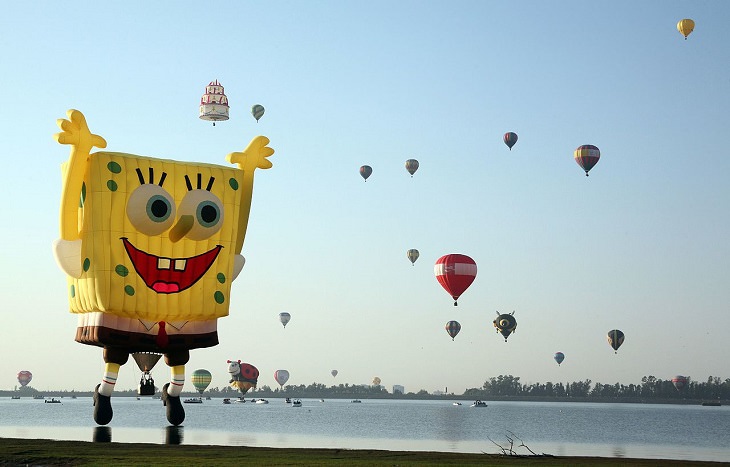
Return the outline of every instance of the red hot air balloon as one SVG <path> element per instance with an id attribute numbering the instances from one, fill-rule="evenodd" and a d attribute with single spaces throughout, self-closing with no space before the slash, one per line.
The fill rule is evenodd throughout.
<path id="1" fill-rule="evenodd" d="M 32 379 L 32 373 L 29 371 L 27 371 L 23 370 L 25 371 L 20 371 L 17 375 L 17 379 L 23 388 L 24 387 L 28 384 L 29 384 Z"/>
<path id="2" fill-rule="evenodd" d="M 686 386 L 688 382 L 688 378 L 684 376 L 678 375 L 671 379 L 673 384 L 678 391 L 681 391 Z"/>
<path id="3" fill-rule="evenodd" d="M 473 259 L 465 255 L 459 254 L 450 254 L 441 257 L 436 262 L 434 268 L 435 275 L 438 281 L 447 292 L 451 295 L 454 300 L 454 306 L 457 306 L 457 301 L 460 295 L 471 285 L 475 278 L 477 273 L 477 266 Z"/>
<path id="4" fill-rule="evenodd" d="M 596 146 L 590 145 L 583 145 L 574 150 L 574 159 L 585 172 L 587 177 L 589 171 L 596 165 L 600 158 L 600 150 Z"/>
<path id="5" fill-rule="evenodd" d="M 509 148 L 511 151 L 512 147 L 517 143 L 518 137 L 516 133 L 512 132 L 508 132 L 504 134 L 503 138 L 504 142 Z"/>

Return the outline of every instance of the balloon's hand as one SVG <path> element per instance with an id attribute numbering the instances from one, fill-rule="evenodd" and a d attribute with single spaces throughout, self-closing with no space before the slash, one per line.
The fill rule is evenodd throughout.
<path id="1" fill-rule="evenodd" d="M 101 136 L 92 134 L 87 125 L 85 117 L 80 111 L 71 109 L 67 113 L 67 119 L 58 119 L 57 123 L 62 132 L 53 135 L 60 144 L 68 144 L 74 146 L 74 150 L 80 154 L 89 154 L 93 147 L 101 148 L 105 148 L 107 143 Z"/>
<path id="2" fill-rule="evenodd" d="M 271 140 L 264 136 L 257 136 L 251 140 L 247 148 L 242 152 L 234 152 L 227 155 L 227 161 L 233 164 L 237 164 L 239 168 L 247 172 L 255 170 L 256 168 L 265 169 L 271 168 L 273 164 L 267 159 L 270 156 L 274 153 L 274 149 L 267 146 Z"/>

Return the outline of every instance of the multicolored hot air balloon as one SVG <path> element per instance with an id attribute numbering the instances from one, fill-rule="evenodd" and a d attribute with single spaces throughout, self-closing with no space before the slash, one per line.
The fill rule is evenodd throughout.
<path id="1" fill-rule="evenodd" d="M 371 167 L 367 165 L 362 165 L 359 170 L 360 174 L 364 179 L 366 181 L 372 173 L 372 169 Z"/>
<path id="2" fill-rule="evenodd" d="M 497 318 L 493 322 L 494 327 L 496 328 L 498 332 L 502 334 L 506 342 L 510 334 L 516 330 L 517 323 L 514 317 L 514 311 L 509 314 L 500 314 L 497 310 Z"/>
<path id="3" fill-rule="evenodd" d="M 249 389 L 256 387 L 259 374 L 258 368 L 248 363 L 243 363 L 239 360 L 235 361 L 228 360 L 228 371 L 231 375 L 230 386 L 239 390 L 243 396 Z"/>
<path id="4" fill-rule="evenodd" d="M 588 176 L 588 172 L 596 165 L 600 158 L 600 150 L 596 146 L 590 145 L 581 145 L 574 152 L 574 159 L 585 172 L 586 176 Z"/>
<path id="5" fill-rule="evenodd" d="M 379 386 L 381 383 L 381 378 L 380 378 L 376 376 L 376 377 L 373 378 L 372 384 L 375 386 Z"/>
<path id="6" fill-rule="evenodd" d="M 283 370 L 276 370 L 274 374 L 274 378 L 276 382 L 280 385 L 281 389 L 283 386 L 288 380 L 290 376 L 289 372 L 286 370 L 281 369 Z"/>
<path id="7" fill-rule="evenodd" d="M 688 35 L 693 31 L 695 24 L 692 19 L 681 19 L 677 24 L 677 28 L 679 32 L 683 35 L 686 41 Z"/>
<path id="8" fill-rule="evenodd" d="M 688 378 L 684 376 L 678 375 L 671 379 L 673 384 L 678 391 L 680 391 L 685 388 L 688 382 Z"/>
<path id="9" fill-rule="evenodd" d="M 17 379 L 20 385 L 23 387 L 27 386 L 31 381 L 32 379 L 32 374 L 30 371 L 22 370 L 24 371 L 20 371 L 17 375 Z"/>
<path id="10" fill-rule="evenodd" d="M 289 321 L 290 321 L 291 317 L 290 313 L 286 312 L 283 312 L 279 313 L 279 320 L 284 327 L 284 329 Z"/>
<path id="11" fill-rule="evenodd" d="M 558 363 L 559 367 L 560 365 L 564 360 L 565 356 L 563 352 L 556 352 L 554 356 L 554 360 Z"/>
<path id="12" fill-rule="evenodd" d="M 411 262 L 413 266 L 419 257 L 420 255 L 418 250 L 416 249 L 409 249 L 407 252 L 407 257 Z"/>
<path id="13" fill-rule="evenodd" d="M 512 147 L 517 143 L 518 137 L 516 133 L 512 132 L 508 132 L 504 134 L 503 138 L 504 142 L 509 148 L 511 151 Z"/>
<path id="14" fill-rule="evenodd" d="M 259 104 L 257 104 L 252 106 L 252 108 L 251 112 L 253 116 L 256 119 L 257 123 L 264 114 L 265 110 L 263 106 Z"/>
<path id="15" fill-rule="evenodd" d="M 417 160 L 413 159 L 408 159 L 405 164 L 405 167 L 408 172 L 411 176 L 412 177 L 419 167 L 419 163 Z"/>
<path id="16" fill-rule="evenodd" d="M 334 378 L 335 377 L 338 375 L 338 370 L 334 369 L 332 371 L 331 369 L 331 374 Z"/>
<path id="17" fill-rule="evenodd" d="M 608 332 L 607 338 L 609 345 L 613 348 L 616 354 L 619 348 L 623 343 L 625 338 L 624 333 L 619 330 L 615 329 Z"/>
<path id="18" fill-rule="evenodd" d="M 477 266 L 474 260 L 468 256 L 461 254 L 451 254 L 440 257 L 436 262 L 434 268 L 434 272 L 438 281 L 447 292 L 451 295 L 454 300 L 454 306 L 457 306 L 457 301 L 460 296 L 474 281 L 477 273 Z"/>
<path id="19" fill-rule="evenodd" d="M 209 370 L 203 369 L 197 369 L 192 373 L 191 377 L 191 381 L 193 385 L 199 392 L 202 395 L 205 390 L 210 384 L 212 380 L 212 376 Z"/>
<path id="20" fill-rule="evenodd" d="M 461 326 L 457 321 L 452 320 L 452 321 L 447 322 L 445 328 L 448 334 L 452 337 L 452 341 L 453 341 L 457 334 L 460 332 Z"/>

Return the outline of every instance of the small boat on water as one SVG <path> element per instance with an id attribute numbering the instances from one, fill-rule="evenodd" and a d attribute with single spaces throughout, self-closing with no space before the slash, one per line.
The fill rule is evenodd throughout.
<path id="1" fill-rule="evenodd" d="M 350 402 L 353 403 L 361 403 L 361 400 L 357 399 L 354 399 Z"/>
<path id="2" fill-rule="evenodd" d="M 231 404 L 231 399 L 229 398 L 224 398 L 223 400 L 223 404 Z"/>
<path id="3" fill-rule="evenodd" d="M 318 400 L 320 401 L 318 402 L 324 402 L 326 401 L 322 398 Z"/>
<path id="4" fill-rule="evenodd" d="M 463 404 L 460 402 L 453 402 L 452 406 L 453 405 L 456 406 L 460 406 Z"/>
<path id="5" fill-rule="evenodd" d="M 293 399 L 295 400 L 292 400 L 291 405 L 293 407 L 302 407 L 302 403 L 301 400 L 297 399 Z"/>
<path id="6" fill-rule="evenodd" d="M 703 406 L 721 406 L 721 403 L 718 401 L 705 401 L 700 404 Z"/>
<path id="7" fill-rule="evenodd" d="M 269 402 L 268 400 L 261 398 L 260 399 L 256 399 L 254 402 L 257 404 L 268 404 Z"/>
<path id="8" fill-rule="evenodd" d="M 194 398 L 189 398 L 184 400 L 183 402 L 185 403 L 189 403 L 202 404 L 203 402 L 202 398 L 198 398 L 192 397 Z"/>
<path id="9" fill-rule="evenodd" d="M 49 400 L 44 400 L 44 403 L 60 403 L 62 402 L 58 399 L 53 398 Z"/>
<path id="10" fill-rule="evenodd" d="M 33 399 L 45 399 L 45 396 L 41 395 L 35 395 L 34 394 Z"/>
<path id="11" fill-rule="evenodd" d="M 240 403 L 244 403 L 246 402 L 245 397 L 239 396 L 234 402 Z"/>
<path id="12" fill-rule="evenodd" d="M 21 397 L 19 396 L 11 396 L 11 399 L 21 399 Z"/>
<path id="13" fill-rule="evenodd" d="M 484 402 L 480 400 L 476 400 L 473 404 L 472 403 L 470 407 L 487 407 L 488 405 Z"/>

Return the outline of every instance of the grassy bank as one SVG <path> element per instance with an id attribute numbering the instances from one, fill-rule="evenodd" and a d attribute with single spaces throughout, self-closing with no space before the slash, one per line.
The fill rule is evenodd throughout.
<path id="1" fill-rule="evenodd" d="M 717 466 L 721 463 L 639 459 L 542 456 L 520 457 L 489 454 L 474 454 L 364 450 L 320 449 L 288 449 L 223 446 L 166 445 L 135 443 L 97 443 L 74 441 L 58 441 L 27 439 L 0 438 L 0 465 L 127 466 L 168 466 L 175 465 L 198 466 L 237 465 L 307 465 L 330 466 L 463 466 L 467 465 L 494 466 L 573 466 L 616 465 L 649 466 Z"/>

